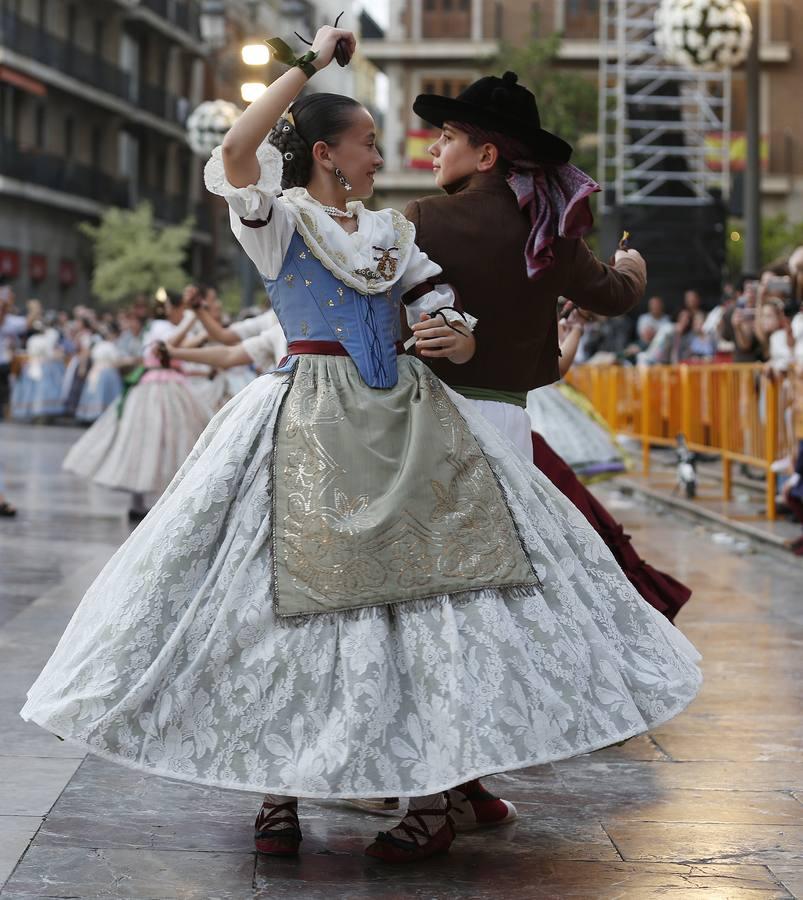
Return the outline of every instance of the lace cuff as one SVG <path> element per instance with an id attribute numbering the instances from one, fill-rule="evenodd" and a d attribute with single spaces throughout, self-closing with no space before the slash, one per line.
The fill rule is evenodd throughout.
<path id="1" fill-rule="evenodd" d="M 275 197 L 281 193 L 281 182 L 283 167 L 283 160 L 280 152 L 266 140 L 257 149 L 256 154 L 260 169 L 259 180 L 254 184 L 239 188 L 232 186 L 226 177 L 222 157 L 222 147 L 218 146 L 214 150 L 204 169 L 204 179 L 207 190 L 224 198 L 237 216 L 249 220 L 268 218 Z"/>
<path id="2" fill-rule="evenodd" d="M 467 327 L 469 331 L 473 332 L 478 320 L 473 316 L 454 308 L 455 296 L 451 286 L 445 283 L 440 283 L 433 286 L 432 290 L 417 298 L 412 302 L 405 304 L 408 324 L 411 326 L 420 321 L 420 313 L 434 314 L 441 313 L 449 324 L 459 323 Z"/>
<path id="3" fill-rule="evenodd" d="M 444 307 L 438 310 L 436 314 L 442 314 L 449 324 L 453 324 L 458 323 L 466 327 L 469 332 L 473 332 L 478 320 L 477 318 L 467 313 L 463 313 L 453 308 Z"/>

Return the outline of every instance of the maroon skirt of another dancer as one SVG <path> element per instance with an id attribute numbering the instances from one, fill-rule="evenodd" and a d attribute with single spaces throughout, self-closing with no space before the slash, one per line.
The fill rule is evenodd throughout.
<path id="1" fill-rule="evenodd" d="M 669 575 L 658 570 L 641 559 L 623 528 L 583 484 L 568 464 L 554 451 L 540 434 L 533 432 L 532 437 L 534 463 L 552 482 L 583 514 L 609 548 L 629 581 L 649 604 L 672 621 L 691 595 L 690 589 Z"/>

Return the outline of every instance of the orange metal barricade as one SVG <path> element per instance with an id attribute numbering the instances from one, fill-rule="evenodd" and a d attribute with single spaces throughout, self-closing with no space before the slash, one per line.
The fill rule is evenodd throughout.
<path id="1" fill-rule="evenodd" d="M 795 446 L 794 409 L 794 390 L 803 391 L 802 378 L 768 375 L 760 364 L 708 364 L 640 367 L 604 366 L 578 366 L 571 370 L 567 379 L 588 397 L 613 430 L 641 441 L 643 473 L 650 474 L 650 446 L 673 446 L 678 434 L 683 432 L 691 450 L 720 455 L 723 468 L 723 499 L 731 499 L 731 467 L 734 462 L 747 464 L 766 473 L 766 504 L 768 518 L 776 519 L 776 477 L 771 464 L 781 456 L 792 454 Z"/>

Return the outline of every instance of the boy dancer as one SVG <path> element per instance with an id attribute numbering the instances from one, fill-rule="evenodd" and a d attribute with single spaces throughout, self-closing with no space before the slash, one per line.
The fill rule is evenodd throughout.
<path id="1" fill-rule="evenodd" d="M 442 279 L 454 287 L 465 310 L 478 318 L 476 355 L 467 365 L 453 366 L 438 347 L 438 338 L 447 335 L 446 327 L 430 330 L 431 337 L 418 341 L 417 350 L 442 380 L 471 401 L 529 457 L 536 448 L 535 460 L 557 487 L 573 500 L 606 541 L 629 577 L 653 605 L 671 619 L 690 594 L 684 586 L 643 565 L 621 529 L 539 436 L 533 436 L 525 407 L 527 392 L 559 379 L 559 354 L 556 306 L 559 295 L 570 297 L 577 307 L 607 316 L 624 314 L 638 302 L 646 285 L 646 265 L 637 250 L 617 251 L 613 267 L 598 261 L 581 239 L 593 224 L 587 197 L 599 188 L 586 174 L 569 164 L 572 147 L 542 128 L 534 95 L 517 82 L 516 73 L 506 72 L 502 78 L 483 77 L 454 99 L 435 95 L 419 95 L 413 108 L 420 117 L 443 131 L 431 148 L 436 182 L 447 193 L 410 203 L 404 213 L 416 227 L 418 246 L 443 267 Z M 449 792 L 457 830 L 509 822 L 516 814 L 512 804 L 493 797 L 476 779 Z"/>

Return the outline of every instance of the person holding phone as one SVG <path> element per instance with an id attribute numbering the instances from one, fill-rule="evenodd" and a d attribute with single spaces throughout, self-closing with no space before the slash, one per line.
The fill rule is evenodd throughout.
<path id="1" fill-rule="evenodd" d="M 739 295 L 735 304 L 724 313 L 719 330 L 721 339 L 733 344 L 733 361 L 739 363 L 749 363 L 762 362 L 766 358 L 763 346 L 756 332 L 755 323 L 758 300 L 759 284 L 758 280 L 749 276 L 743 276 L 738 287 Z"/>

